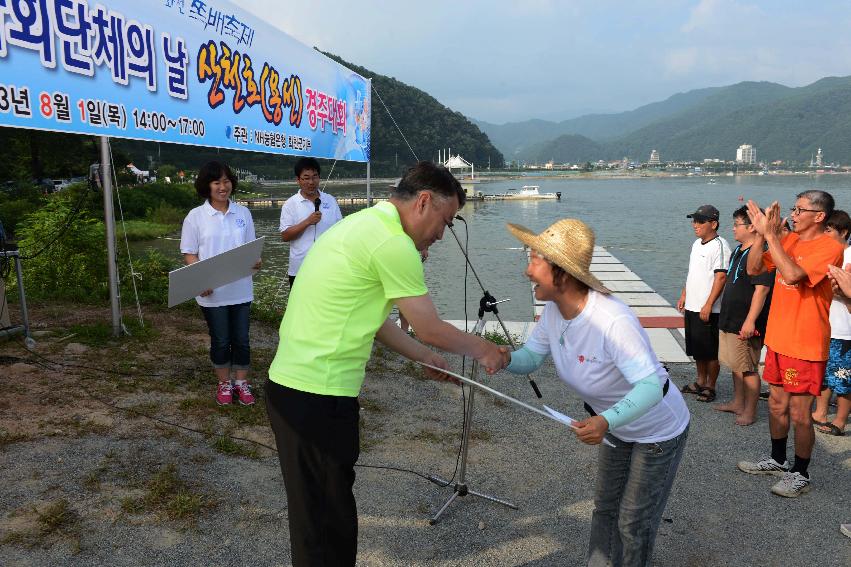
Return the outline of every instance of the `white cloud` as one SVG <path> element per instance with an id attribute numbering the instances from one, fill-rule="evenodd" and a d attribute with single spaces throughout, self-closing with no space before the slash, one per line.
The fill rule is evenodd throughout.
<path id="1" fill-rule="evenodd" d="M 679 48 L 669 51 L 664 58 L 664 68 L 666 75 L 679 75 L 690 74 L 696 69 L 698 62 L 698 50 L 693 47 L 688 47 L 684 48 Z"/>

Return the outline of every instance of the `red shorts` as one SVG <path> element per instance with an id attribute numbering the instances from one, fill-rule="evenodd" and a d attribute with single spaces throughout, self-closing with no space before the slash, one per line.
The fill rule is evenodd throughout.
<path id="1" fill-rule="evenodd" d="M 782 386 L 785 392 L 800 394 L 809 394 L 815 396 L 819 396 L 821 392 L 821 387 L 826 367 L 826 361 L 807 361 L 779 354 L 767 347 L 763 380 L 774 386 Z"/>

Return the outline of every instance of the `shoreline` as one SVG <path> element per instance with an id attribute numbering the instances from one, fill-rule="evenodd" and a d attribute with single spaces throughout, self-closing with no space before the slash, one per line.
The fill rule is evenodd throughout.
<path id="1" fill-rule="evenodd" d="M 843 175 L 851 175 L 851 171 L 809 172 L 779 171 L 766 173 L 756 172 L 740 172 L 728 176 L 728 172 L 716 173 L 701 173 L 697 174 L 683 170 L 674 172 L 662 171 L 643 171 L 639 173 L 628 173 L 617 171 L 607 172 L 543 173 L 540 169 L 533 172 L 502 172 L 491 174 L 478 173 L 475 179 L 475 183 L 483 183 L 512 180 L 526 180 L 532 182 L 539 179 L 555 180 L 597 180 L 626 179 L 705 178 L 754 177 L 813 177 Z M 359 178 L 345 178 L 322 181 L 321 186 L 366 186 L 366 177 Z M 274 180 L 270 182 L 254 182 L 259 190 L 282 188 L 295 188 L 298 184 L 294 181 L 280 181 Z M 369 180 L 374 188 L 385 189 L 399 179 L 382 177 Z M 457 179 L 463 183 L 471 179 L 464 174 L 456 174 Z"/>

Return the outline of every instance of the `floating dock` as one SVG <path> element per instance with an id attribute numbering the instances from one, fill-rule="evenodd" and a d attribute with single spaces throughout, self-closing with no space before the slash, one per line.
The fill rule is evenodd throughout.
<path id="1" fill-rule="evenodd" d="M 282 207 L 284 203 L 291 195 L 278 197 L 235 199 L 238 204 L 251 208 L 278 208 Z M 366 197 L 335 197 L 339 206 L 367 205 L 368 201 Z M 372 197 L 373 203 L 381 201 L 386 201 L 387 197 Z"/>
<path id="2" fill-rule="evenodd" d="M 615 296 L 628 305 L 634 311 L 649 337 L 654 351 L 661 362 L 682 363 L 693 361 L 684 352 L 684 317 L 676 309 L 619 260 L 602 247 L 595 246 L 590 271 L 607 286 Z M 534 308 L 534 320 L 527 322 L 514 322 L 504 321 L 509 333 L 525 342 L 544 308 L 544 303 L 536 301 L 533 296 Z M 494 332 L 502 334 L 502 330 L 494 316 L 489 315 L 485 327 L 485 332 Z M 447 321 L 460 329 L 465 329 L 464 321 Z M 475 321 L 467 322 L 467 329 L 473 329 Z"/>

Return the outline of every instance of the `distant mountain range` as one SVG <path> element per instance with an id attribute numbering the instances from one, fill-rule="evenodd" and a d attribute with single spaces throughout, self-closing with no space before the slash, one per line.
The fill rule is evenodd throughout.
<path id="1" fill-rule="evenodd" d="M 551 160 L 559 163 L 628 157 L 637 161 L 647 161 L 652 149 L 659 150 L 662 161 L 711 158 L 732 160 L 739 145 L 749 143 L 756 147 L 758 160 L 807 162 L 820 146 L 827 161 L 851 163 L 851 77 L 829 77 L 804 87 L 792 88 L 769 82 L 744 82 L 729 86 L 700 89 L 674 95 L 668 99 L 616 114 L 592 114 L 556 123 L 537 120 L 496 125 L 483 122 L 475 122 L 504 154 L 506 159 L 542 163 Z"/>

